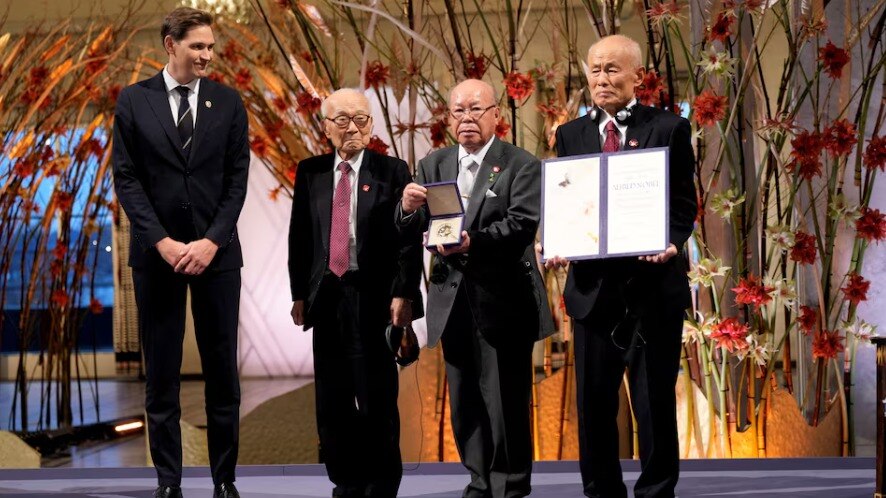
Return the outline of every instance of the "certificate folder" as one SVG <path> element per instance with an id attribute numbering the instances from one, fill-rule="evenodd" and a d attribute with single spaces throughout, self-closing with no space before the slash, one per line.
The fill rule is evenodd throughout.
<path id="1" fill-rule="evenodd" d="M 461 245 L 462 239 L 461 235 L 464 221 L 464 209 L 456 182 L 447 182 L 431 183 L 423 185 L 427 189 L 426 200 L 430 217 L 426 247 L 434 247 L 440 245 L 444 247 Z"/>
<path id="2" fill-rule="evenodd" d="M 669 211 L 669 147 L 655 148 L 547 159 L 542 164 L 541 238 L 543 249 L 542 261 L 556 255 L 571 260 L 596 259 L 657 254 L 664 251 L 668 247 Z"/>

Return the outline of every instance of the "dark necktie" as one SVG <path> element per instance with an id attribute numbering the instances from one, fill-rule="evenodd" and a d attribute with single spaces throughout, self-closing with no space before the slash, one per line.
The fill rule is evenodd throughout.
<path id="1" fill-rule="evenodd" d="M 330 232 L 329 251 L 329 269 L 336 275 L 340 277 L 347 271 L 350 265 L 350 230 L 349 223 L 351 208 L 351 183 L 349 177 L 351 167 L 348 162 L 344 161 L 337 166 L 341 173 L 341 177 L 337 185 L 333 200 Z"/>
<path id="2" fill-rule="evenodd" d="M 188 157 L 193 135 L 194 127 L 194 121 L 188 98 L 190 90 L 187 86 L 178 86 L 176 89 L 181 96 L 179 105 L 177 121 L 177 127 L 182 145 L 182 151 L 185 157 Z"/>
<path id="3" fill-rule="evenodd" d="M 605 127 L 606 135 L 602 151 L 605 152 L 615 152 L 620 150 L 620 145 L 619 132 L 613 120 L 610 120 Z"/>

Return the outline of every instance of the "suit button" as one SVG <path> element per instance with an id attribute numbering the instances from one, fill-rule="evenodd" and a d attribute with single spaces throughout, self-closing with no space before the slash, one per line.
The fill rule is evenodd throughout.
<path id="1" fill-rule="evenodd" d="M 191 175 L 191 171 L 190 170 L 186 170 L 185 172 L 186 176 L 190 176 Z"/>
<path id="2" fill-rule="evenodd" d="M 454 288 L 458 287 L 458 282 L 456 281 L 454 281 L 450 283 L 450 285 L 453 289 Z"/>
<path id="3" fill-rule="evenodd" d="M 185 202 L 184 202 L 180 204 L 180 208 L 184 210 L 190 209 L 189 208 L 189 203 Z"/>
<path id="4" fill-rule="evenodd" d="M 531 268 L 531 263 L 527 261 L 523 263 L 526 268 Z"/>

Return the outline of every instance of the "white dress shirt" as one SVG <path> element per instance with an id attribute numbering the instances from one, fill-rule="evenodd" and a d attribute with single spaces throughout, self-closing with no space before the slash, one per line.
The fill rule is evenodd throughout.
<path id="1" fill-rule="evenodd" d="M 357 205 L 359 186 L 359 172 L 364 155 L 364 151 L 360 151 L 357 155 L 346 161 L 350 164 L 351 170 L 348 175 L 351 188 L 351 199 L 349 219 L 349 270 L 357 270 L 356 227 Z M 335 200 L 335 195 L 342 173 L 338 166 L 343 160 L 336 149 L 334 156 L 333 175 L 333 203 Z"/>
<path id="2" fill-rule="evenodd" d="M 599 126 L 599 131 L 601 139 L 601 147 L 605 143 L 606 137 L 606 133 L 605 128 L 609 121 L 614 121 L 619 132 L 620 150 L 624 149 L 626 137 L 626 133 L 628 126 L 625 124 L 619 123 L 614 117 L 609 115 L 606 111 L 601 108 L 602 113 L 598 124 Z M 636 99 L 632 99 L 627 105 L 626 108 L 631 108 L 637 103 Z"/>
<path id="3" fill-rule="evenodd" d="M 172 113 L 173 120 L 173 124 L 176 125 L 177 121 L 180 102 L 181 97 L 177 89 L 178 86 L 182 86 L 169 72 L 165 66 L 162 72 L 166 87 L 169 102 Z M 200 79 L 196 78 L 184 85 L 190 89 L 188 100 L 191 112 L 191 116 L 194 121 L 194 126 L 196 129 L 196 120 L 198 108 L 198 94 L 200 83 Z"/>

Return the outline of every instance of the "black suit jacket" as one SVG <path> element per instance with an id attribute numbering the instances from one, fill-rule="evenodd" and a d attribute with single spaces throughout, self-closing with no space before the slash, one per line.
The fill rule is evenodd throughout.
<path id="1" fill-rule="evenodd" d="M 400 234 L 396 228 L 393 214 L 405 187 L 412 179 L 405 161 L 365 150 L 358 176 L 356 227 L 357 260 L 360 276 L 358 284 L 361 295 L 361 303 L 368 303 L 370 313 L 387 314 L 392 297 L 401 297 L 413 300 L 413 320 L 424 316 L 419 284 L 423 258 L 416 234 Z M 328 269 L 331 214 L 334 186 L 334 165 L 333 154 L 325 154 L 300 161 L 297 169 L 289 235 L 289 269 L 292 299 L 305 301 L 306 319 L 305 328 L 311 328 L 314 321 L 312 316 L 313 306 L 320 297 L 321 283 Z"/>
<path id="2" fill-rule="evenodd" d="M 464 285 L 473 317 L 480 331 L 488 340 L 505 339 L 537 340 L 553 333 L 554 329 L 544 285 L 535 261 L 533 246 L 539 220 L 541 168 L 538 159 L 523 149 L 494 138 L 476 176 L 464 222 L 471 244 L 467 255 L 436 257 L 432 274 L 445 275 L 445 282 L 429 283 L 427 321 L 429 347 L 434 346 L 445 330 L 459 287 Z M 427 183 L 456 180 L 458 173 L 458 146 L 451 146 L 434 152 L 419 162 L 417 183 Z M 401 220 L 404 231 L 422 232 L 428 228 L 429 214 L 425 205 L 416 215 Z"/>
<path id="3" fill-rule="evenodd" d="M 143 269 L 166 264 L 153 245 L 167 236 L 185 243 L 207 237 L 220 247 L 207 271 L 233 269 L 242 267 L 242 256 L 236 225 L 246 194 L 249 161 L 248 120 L 241 98 L 235 90 L 205 78 L 200 80 L 196 123 L 189 158 L 182 155 L 181 142 L 170 107 L 162 73 L 125 88 L 120 94 L 116 105 L 112 156 L 117 197 L 131 222 L 130 266 Z"/>
<path id="4" fill-rule="evenodd" d="M 575 319 L 585 319 L 593 311 L 596 302 L 607 303 L 608 299 L 599 299 L 602 293 L 619 294 L 627 306 L 630 314 L 639 317 L 650 303 L 660 300 L 668 304 L 686 307 L 690 305 L 686 259 L 678 255 L 664 264 L 647 263 L 631 257 L 573 262 L 570 267 L 564 292 L 567 313 Z M 669 146 L 670 188 L 669 241 L 681 250 L 692 232 L 697 212 L 697 204 L 694 180 L 694 155 L 691 145 L 691 126 L 687 120 L 671 112 L 636 104 L 627 127 L 624 150 Z M 558 157 L 602 152 L 598 123 L 586 115 L 558 127 L 556 135 Z"/>

